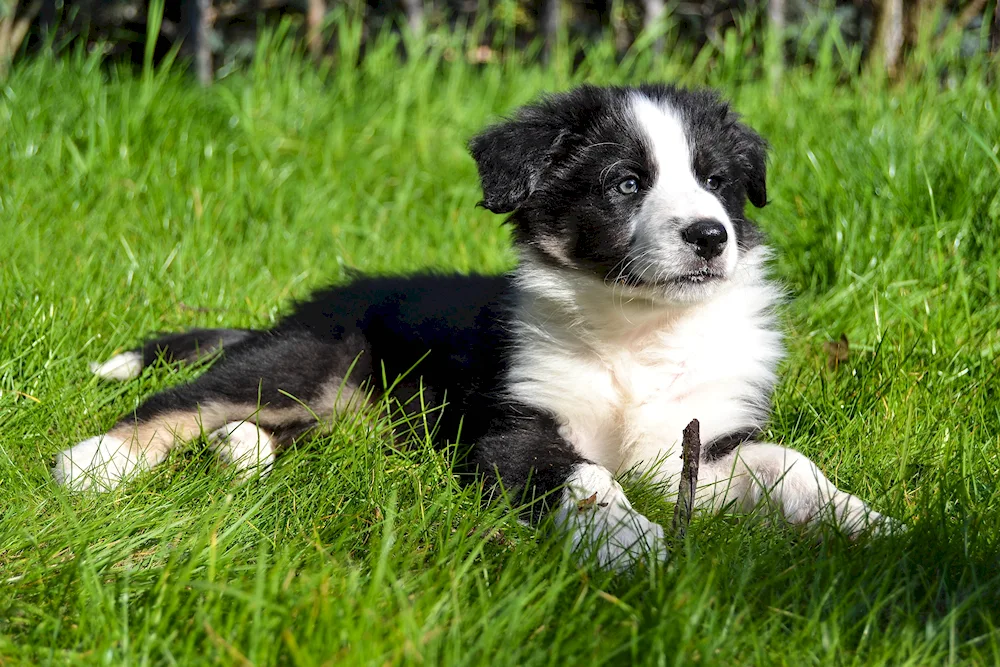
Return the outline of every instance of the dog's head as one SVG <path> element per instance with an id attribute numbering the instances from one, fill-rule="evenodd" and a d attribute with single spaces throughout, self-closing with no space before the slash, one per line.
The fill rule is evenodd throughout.
<path id="1" fill-rule="evenodd" d="M 469 143 L 478 166 L 485 208 L 496 213 L 510 213 L 517 243 L 554 266 L 592 273 L 612 286 L 671 303 L 695 303 L 708 297 L 734 274 L 741 251 L 758 243 L 758 231 L 743 215 L 746 199 L 759 208 L 766 204 L 766 142 L 740 120 L 715 93 L 653 85 L 630 88 L 585 86 L 521 108 L 510 120 L 490 127 Z"/>

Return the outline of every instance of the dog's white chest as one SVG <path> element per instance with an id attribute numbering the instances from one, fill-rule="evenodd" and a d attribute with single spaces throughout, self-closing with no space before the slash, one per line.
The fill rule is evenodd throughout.
<path id="1" fill-rule="evenodd" d="M 537 347 L 521 357 L 521 361 L 531 366 L 518 368 L 512 390 L 519 398 L 553 413 L 562 425 L 561 432 L 588 459 L 614 470 L 638 463 L 631 454 L 642 443 L 657 443 L 656 448 L 668 453 L 675 439 L 670 437 L 672 423 L 683 418 L 674 415 L 696 387 L 695 377 L 700 366 L 697 346 L 665 346 L 657 338 L 616 349 L 597 350 L 582 346 L 549 345 Z"/>
<path id="2" fill-rule="evenodd" d="M 774 381 L 774 369 L 781 353 L 780 336 L 772 329 L 770 320 L 752 302 L 753 293 L 735 294 L 699 307 L 679 317 L 669 317 L 584 336 L 572 325 L 566 326 L 556 318 L 534 319 L 543 325 L 525 327 L 512 360 L 509 385 L 511 397 L 552 413 L 561 425 L 561 433 L 585 457 L 614 471 L 655 468 L 671 476 L 683 429 L 694 417 L 700 420 L 702 437 L 705 442 L 742 428 L 763 427 L 767 395 Z"/>

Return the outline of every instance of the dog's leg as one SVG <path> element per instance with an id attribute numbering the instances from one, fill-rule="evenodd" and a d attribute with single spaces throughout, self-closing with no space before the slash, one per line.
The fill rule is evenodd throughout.
<path id="1" fill-rule="evenodd" d="M 107 433 L 83 441 L 59 454 L 52 472 L 57 481 L 76 490 L 113 488 L 132 474 L 160 464 L 174 446 L 208 433 L 210 446 L 225 461 L 237 467 L 243 475 L 266 473 L 270 468 L 276 448 L 315 426 L 318 420 L 330 419 L 362 406 L 367 399 L 357 383 L 347 381 L 348 370 L 355 369 L 362 378 L 370 374 L 370 363 L 354 364 L 361 350 L 353 349 L 354 342 L 324 340 L 304 331 L 289 333 L 263 335 L 233 350 L 194 382 L 167 390 L 150 398 L 133 416 L 122 420 Z"/>
<path id="2" fill-rule="evenodd" d="M 123 419 L 106 434 L 89 438 L 58 454 L 52 472 L 57 482 L 77 491 L 89 489 L 109 491 L 135 473 L 152 468 L 162 462 L 174 445 L 195 439 L 203 430 L 215 430 L 240 413 L 240 406 L 221 400 L 203 403 L 194 400 L 196 395 L 189 384 L 155 396 L 138 410 L 135 417 Z"/>
<path id="3" fill-rule="evenodd" d="M 161 358 L 169 362 L 195 362 L 204 360 L 259 333 L 251 330 L 237 329 L 195 329 L 184 332 L 165 334 L 146 341 L 142 347 L 121 353 L 103 362 L 92 362 L 89 367 L 95 375 L 107 380 L 127 380 L 137 377 L 143 369 Z"/>
<path id="4" fill-rule="evenodd" d="M 773 444 L 747 442 L 717 460 L 702 462 L 696 501 L 699 508 L 710 510 L 748 511 L 760 505 L 766 506 L 792 524 L 812 524 L 828 521 L 852 539 L 870 529 L 874 532 L 887 532 L 899 527 L 897 522 L 873 510 L 861 499 L 836 487 L 808 457 L 794 450 Z"/>
<path id="5" fill-rule="evenodd" d="M 554 509 L 554 517 L 557 523 L 569 532 L 576 550 L 584 559 L 593 557 L 600 566 L 620 570 L 625 570 L 645 555 L 658 561 L 666 558 L 663 528 L 635 510 L 611 472 L 602 466 L 590 463 L 576 465 L 567 478 L 560 502 Z"/>
<path id="6" fill-rule="evenodd" d="M 278 443 L 276 436 L 252 422 L 253 421 L 228 422 L 208 435 L 208 442 L 210 447 L 222 461 L 234 467 L 240 480 L 246 480 L 267 475 L 272 467 Z"/>
<path id="7" fill-rule="evenodd" d="M 664 558 L 663 529 L 635 510 L 609 470 L 583 458 L 559 432 L 558 424 L 547 414 L 525 407 L 510 406 L 511 414 L 493 421 L 487 435 L 477 442 L 470 456 L 470 462 L 485 479 L 487 489 L 499 487 L 530 504 L 530 517 L 535 522 L 550 512 L 558 527 L 570 535 L 574 548 L 583 560 L 594 559 L 600 566 L 621 570 L 627 568 L 644 556 Z"/>

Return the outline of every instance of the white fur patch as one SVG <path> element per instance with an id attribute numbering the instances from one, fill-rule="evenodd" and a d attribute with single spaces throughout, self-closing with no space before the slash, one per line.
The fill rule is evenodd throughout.
<path id="1" fill-rule="evenodd" d="M 636 466 L 647 469 L 657 463 L 662 482 L 675 479 L 680 470 L 679 445 L 683 429 L 694 417 L 700 420 L 703 443 L 739 429 L 764 426 L 767 416 L 767 397 L 775 381 L 775 368 L 782 354 L 781 337 L 774 324 L 771 311 L 781 294 L 763 275 L 767 249 L 758 247 L 742 255 L 731 279 L 718 286 L 717 294 L 700 304 L 677 308 L 641 298 L 631 299 L 588 274 L 552 267 L 525 255 L 516 275 L 521 298 L 516 323 L 516 341 L 508 377 L 510 398 L 555 414 L 565 436 L 582 456 L 615 472 Z"/>
<path id="2" fill-rule="evenodd" d="M 578 465 L 567 480 L 563 500 L 554 512 L 554 517 L 558 525 L 570 533 L 574 549 L 583 560 L 593 559 L 602 567 L 624 571 L 642 558 L 648 556 L 656 560 L 666 560 L 666 551 L 662 528 L 634 510 L 622 489 L 608 470 L 593 464 Z"/>
<path id="3" fill-rule="evenodd" d="M 90 489 L 105 491 L 113 489 L 125 478 L 135 472 L 142 462 L 142 458 L 131 450 L 130 446 L 122 439 L 105 434 L 87 439 L 60 453 L 52 470 L 52 474 L 57 482 L 75 491 Z"/>
<path id="4" fill-rule="evenodd" d="M 682 267 L 693 253 L 681 237 L 681 231 L 696 220 L 711 219 L 719 221 L 726 229 L 728 241 L 722 256 L 726 274 L 731 274 L 736 267 L 738 252 L 735 229 L 720 200 L 704 188 L 693 171 L 692 149 L 687 138 L 682 120 L 673 109 L 662 107 L 643 95 L 635 94 L 631 100 L 631 109 L 640 129 L 650 141 L 657 170 L 657 178 L 644 200 L 641 209 L 633 221 L 637 244 L 648 258 L 632 268 L 634 272 L 657 271 L 662 267 Z"/>
<path id="5" fill-rule="evenodd" d="M 104 362 L 91 362 L 89 366 L 92 373 L 103 379 L 109 380 L 124 381 L 138 377 L 142 370 L 143 366 L 141 353 L 134 351 L 130 351 L 115 356 Z"/>
<path id="6" fill-rule="evenodd" d="M 239 478 L 243 480 L 268 475 L 274 462 L 274 442 L 269 434 L 252 423 L 243 421 L 228 423 L 208 435 L 209 447 L 226 463 L 232 465 L 237 469 Z"/>

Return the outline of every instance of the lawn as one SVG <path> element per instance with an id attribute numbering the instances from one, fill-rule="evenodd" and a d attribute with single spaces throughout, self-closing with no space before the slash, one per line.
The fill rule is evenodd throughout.
<path id="1" fill-rule="evenodd" d="M 264 40 L 252 65 L 200 90 L 175 66 L 135 73 L 82 54 L 24 60 L 0 87 L 0 572 L 0 664 L 384 664 L 617 664 L 996 664 L 1000 657 L 1000 96 L 983 63 L 937 52 L 899 82 L 850 74 L 858 55 L 827 34 L 812 67 L 790 64 L 778 89 L 738 37 L 709 55 L 633 53 L 617 65 L 608 44 L 595 45 L 575 70 L 560 57 L 547 69 L 513 58 L 480 67 L 465 63 L 457 40 L 437 35 L 423 56 L 402 62 L 391 39 L 375 43 L 356 64 L 348 45 L 331 64 L 312 65 L 281 39 Z M 906 535 L 855 544 L 777 525 L 758 517 L 698 517 L 667 563 L 619 575 L 578 568 L 560 537 L 522 527 L 502 506 L 485 507 L 450 475 L 448 452 L 435 453 L 417 428 L 409 442 L 395 442 L 369 417 L 343 423 L 330 436 L 297 443 L 266 481 L 239 486 L 197 443 L 171 456 L 167 464 L 107 495 L 71 495 L 50 481 L 48 462 L 59 449 L 105 430 L 150 393 L 192 377 L 198 370 L 156 366 L 126 385 L 99 382 L 86 365 L 134 345 L 148 332 L 198 326 L 266 326 L 313 287 L 346 279 L 349 271 L 396 272 L 418 269 L 502 272 L 514 262 L 501 220 L 478 207 L 477 173 L 464 145 L 471 133 L 539 93 L 583 82 L 638 82 L 648 79 L 718 87 L 772 144 L 768 207 L 755 213 L 777 252 L 773 270 L 791 296 L 784 313 L 789 351 L 768 437 L 808 453 L 836 484 L 910 524 Z M 668 525 L 673 508 L 636 480 L 628 485 L 638 509 Z M 848 357 L 831 364 L 830 341 L 849 340 Z"/>

